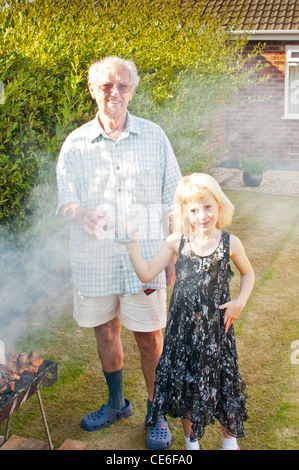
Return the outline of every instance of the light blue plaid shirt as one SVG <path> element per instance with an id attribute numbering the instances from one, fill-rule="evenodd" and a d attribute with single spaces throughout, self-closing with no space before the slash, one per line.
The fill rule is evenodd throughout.
<path id="1" fill-rule="evenodd" d="M 158 252 L 167 234 L 163 225 L 162 214 L 172 208 L 174 192 L 181 177 L 181 172 L 168 139 L 162 129 L 154 123 L 128 114 L 126 128 L 120 139 L 116 143 L 107 135 L 99 124 L 98 117 L 72 132 L 67 138 L 62 147 L 57 166 L 58 202 L 58 211 L 64 203 L 74 202 L 86 208 L 105 210 L 108 219 L 107 230 L 99 233 L 99 240 L 91 240 L 85 234 L 83 224 L 72 223 L 70 233 L 70 254 L 74 289 L 81 295 L 94 297 L 122 293 L 138 293 L 144 286 L 139 280 L 132 267 L 130 257 L 123 245 L 115 240 L 121 237 L 127 222 L 133 220 L 134 226 L 138 225 L 138 236 L 143 257 L 148 261 Z M 158 288 L 165 288 L 165 273 L 163 272 L 145 287 Z"/>

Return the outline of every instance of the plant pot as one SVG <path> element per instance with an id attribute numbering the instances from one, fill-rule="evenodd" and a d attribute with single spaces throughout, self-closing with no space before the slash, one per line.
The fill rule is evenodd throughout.
<path id="1" fill-rule="evenodd" d="M 243 181 L 246 187 L 256 187 L 260 186 L 261 182 L 262 182 L 263 176 L 262 174 L 254 174 L 243 171 Z"/>

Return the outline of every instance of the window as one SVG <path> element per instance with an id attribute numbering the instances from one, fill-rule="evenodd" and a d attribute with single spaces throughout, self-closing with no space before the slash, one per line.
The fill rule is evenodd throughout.
<path id="1" fill-rule="evenodd" d="M 284 117 L 288 119 L 299 119 L 299 46 L 286 46 L 285 83 L 285 113 Z"/>

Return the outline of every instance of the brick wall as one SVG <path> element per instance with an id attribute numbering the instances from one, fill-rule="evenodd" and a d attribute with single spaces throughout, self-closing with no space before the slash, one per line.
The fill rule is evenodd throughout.
<path id="1" fill-rule="evenodd" d="M 299 169 L 299 120 L 282 119 L 284 115 L 285 60 L 285 45 L 299 45 L 299 41 L 295 43 L 273 41 L 269 41 L 259 58 L 263 63 L 267 63 L 268 67 L 264 73 L 270 74 L 271 78 L 266 83 L 257 85 L 251 88 L 243 89 L 239 96 L 250 96 L 252 100 L 260 98 L 264 100 L 247 105 L 241 105 L 236 109 L 227 113 L 225 133 L 228 149 L 228 160 L 236 164 L 241 156 L 256 157 L 263 158 L 271 161 L 273 167 L 295 168 Z M 247 49 L 254 48 L 255 42 L 251 42 L 247 45 Z"/>

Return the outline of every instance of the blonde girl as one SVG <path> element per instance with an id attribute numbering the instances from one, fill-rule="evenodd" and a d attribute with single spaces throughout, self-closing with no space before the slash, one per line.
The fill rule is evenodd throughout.
<path id="1" fill-rule="evenodd" d="M 237 438 L 245 435 L 243 423 L 247 418 L 245 384 L 239 372 L 238 361 L 233 324 L 244 308 L 252 290 L 254 282 L 254 273 L 240 240 L 222 229 L 231 223 L 234 210 L 234 206 L 222 191 L 216 180 L 209 175 L 201 173 L 195 173 L 183 178 L 177 188 L 175 196 L 173 218 L 175 230 L 166 240 L 158 254 L 148 262 L 143 259 L 140 252 L 137 239 L 128 246 L 133 266 L 138 276 L 143 283 L 149 282 L 168 265 L 174 253 L 177 253 L 176 272 L 176 279 L 170 302 L 163 351 L 156 370 L 155 392 L 148 426 L 154 426 L 159 417 L 167 415 L 182 418 L 183 427 L 187 449 L 199 449 L 199 440 L 203 436 L 206 425 L 215 423 L 215 417 L 220 423 L 223 438 L 222 449 L 239 449 Z M 231 259 L 240 273 L 240 286 L 237 298 L 231 300 L 229 289 L 233 274 L 230 264 Z"/>

